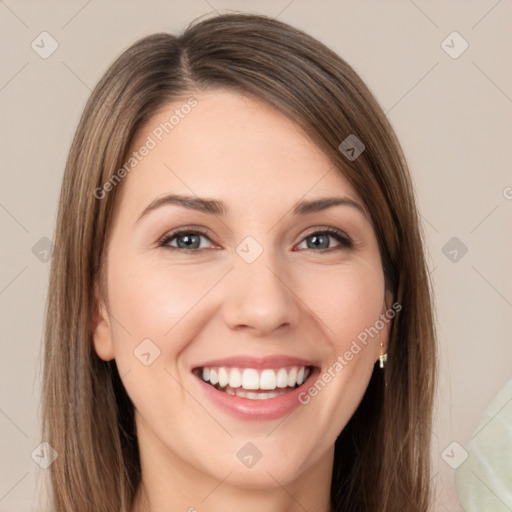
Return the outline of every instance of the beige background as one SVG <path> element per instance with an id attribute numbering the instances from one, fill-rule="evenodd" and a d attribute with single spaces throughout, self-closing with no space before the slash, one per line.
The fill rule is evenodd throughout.
<path id="1" fill-rule="evenodd" d="M 454 441 L 463 445 L 469 440 L 487 403 L 512 374 L 512 228 L 512 175 L 511 171 L 512 81 L 510 58 L 512 47 L 512 1 L 335 1 L 314 2 L 305 0 L 257 1 L 198 0 L 187 2 L 109 2 L 97 0 L 78 2 L 26 2 L 0 1 L 0 41 L 3 52 L 0 72 L 1 154 L 0 224 L 2 232 L 0 283 L 1 338 L 0 379 L 0 512 L 41 510 L 35 494 L 37 469 L 42 472 L 30 456 L 39 443 L 39 354 L 49 265 L 45 258 L 43 237 L 52 238 L 61 179 L 69 146 L 80 115 L 90 91 L 111 62 L 129 45 L 144 35 L 159 31 L 180 32 L 192 18 L 213 10 L 230 9 L 266 13 L 305 30 L 339 52 L 360 73 L 386 111 L 400 139 L 410 166 L 427 235 L 429 263 L 435 283 L 440 351 L 440 374 L 436 420 L 433 432 L 437 511 L 462 511 L 455 494 L 452 469 L 440 455 Z M 42 31 L 48 31 L 60 46 L 51 56 L 43 60 L 30 46 Z M 470 44 L 456 60 L 447 54 L 440 43 L 455 30 Z M 441 250 L 454 235 L 467 246 L 468 252 L 454 263 Z M 462 40 L 447 41 L 454 51 L 461 49 Z"/>

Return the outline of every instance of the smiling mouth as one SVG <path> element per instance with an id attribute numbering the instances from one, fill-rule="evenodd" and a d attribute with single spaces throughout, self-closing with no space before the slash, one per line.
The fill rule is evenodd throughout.
<path id="1" fill-rule="evenodd" d="M 204 382 L 218 390 L 233 396 L 255 400 L 264 400 L 274 398 L 294 390 L 303 384 L 311 374 L 313 367 L 309 366 L 293 366 L 271 369 L 262 369 L 231 367 L 205 367 L 197 368 L 192 372 Z"/>

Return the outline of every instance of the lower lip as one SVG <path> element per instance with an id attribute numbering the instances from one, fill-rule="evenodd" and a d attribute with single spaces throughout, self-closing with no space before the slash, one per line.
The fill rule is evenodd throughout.
<path id="1" fill-rule="evenodd" d="M 304 383 L 293 390 L 273 398 L 256 400 L 235 396 L 219 390 L 203 381 L 200 377 L 193 375 L 210 400 L 218 407 L 231 415 L 244 420 L 257 421 L 265 421 L 278 419 L 288 415 L 298 407 L 302 405 L 299 399 L 300 393 L 306 390 L 318 372 L 318 368 L 313 368 L 308 378 Z"/>

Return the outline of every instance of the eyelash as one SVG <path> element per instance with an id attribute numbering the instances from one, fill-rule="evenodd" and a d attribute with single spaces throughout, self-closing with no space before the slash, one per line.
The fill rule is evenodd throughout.
<path id="1" fill-rule="evenodd" d="M 341 246 L 318 250 L 312 249 L 305 249 L 307 250 L 317 252 L 329 252 L 333 250 L 350 249 L 353 247 L 353 243 L 342 231 L 329 227 L 317 229 L 307 234 L 301 241 L 301 244 L 305 239 L 315 235 L 322 234 L 331 236 L 339 242 Z M 193 229 L 182 229 L 165 235 L 159 243 L 159 247 L 164 247 L 171 250 L 178 250 L 187 253 L 197 253 L 205 250 L 204 248 L 188 249 L 167 245 L 170 241 L 182 235 L 188 234 L 201 235 L 209 239 L 207 232 L 200 229 L 195 228 Z"/>

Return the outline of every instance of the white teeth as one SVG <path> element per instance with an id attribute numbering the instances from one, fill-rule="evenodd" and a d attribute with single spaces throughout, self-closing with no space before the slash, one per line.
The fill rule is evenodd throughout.
<path id="1" fill-rule="evenodd" d="M 231 370 L 229 377 L 229 386 L 233 388 L 237 388 L 242 386 L 242 375 L 239 370 L 235 368 Z"/>
<path id="2" fill-rule="evenodd" d="M 255 400 L 261 400 L 273 398 L 285 393 L 285 390 L 281 390 L 260 392 L 252 391 L 247 391 L 242 388 L 233 389 L 228 386 L 225 390 L 228 394 L 233 395 L 244 398 Z"/>
<path id="3" fill-rule="evenodd" d="M 262 371 L 260 378 L 259 388 L 263 390 L 272 390 L 276 388 L 276 375 L 274 371 L 270 369 L 266 369 Z"/>
<path id="4" fill-rule="evenodd" d="M 296 385 L 297 381 L 297 369 L 298 368 L 294 367 L 290 369 L 288 376 L 288 386 L 292 387 Z"/>
<path id="5" fill-rule="evenodd" d="M 257 370 L 253 369 L 244 369 L 242 376 L 242 387 L 247 390 L 255 390 L 260 388 L 259 376 Z"/>
<path id="6" fill-rule="evenodd" d="M 276 384 L 278 388 L 284 388 L 288 386 L 288 376 L 287 372 L 285 368 L 281 368 L 277 373 Z"/>
<path id="7" fill-rule="evenodd" d="M 230 380 L 228 373 L 224 367 L 220 367 L 218 373 L 219 384 L 222 388 L 226 386 Z M 233 387 L 237 387 L 235 386 L 230 386 Z"/>
<path id="8" fill-rule="evenodd" d="M 226 388 L 225 390 L 230 392 L 239 388 L 242 393 L 238 396 L 244 396 L 242 390 L 256 391 L 260 390 L 273 392 L 275 389 L 278 394 L 282 394 L 282 390 L 289 387 L 293 388 L 304 383 L 311 373 L 311 369 L 307 367 L 285 367 L 277 369 L 266 369 L 260 370 L 249 368 L 233 368 L 227 367 L 209 368 L 205 367 L 200 374 L 202 380 L 220 388 Z M 273 393 L 265 392 L 262 397 L 260 393 L 254 393 L 249 398 L 257 399 L 270 398 Z"/>

